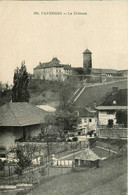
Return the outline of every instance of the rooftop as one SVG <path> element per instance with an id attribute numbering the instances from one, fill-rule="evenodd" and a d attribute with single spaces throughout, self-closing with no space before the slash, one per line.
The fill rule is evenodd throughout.
<path id="1" fill-rule="evenodd" d="M 88 108 L 84 107 L 86 108 L 82 107 L 72 107 L 72 110 L 75 112 L 79 112 L 79 116 L 82 117 L 94 117 L 98 114 L 97 113 L 96 111 L 91 109 L 92 108 Z"/>
<path id="2" fill-rule="evenodd" d="M 98 160 L 101 158 L 93 152 L 90 148 L 86 148 L 81 154 L 75 157 L 75 159 L 84 160 L 89 161 L 93 161 Z"/>
<path id="3" fill-rule="evenodd" d="M 65 69 L 71 69 L 71 66 L 67 64 L 60 64 L 60 62 L 57 58 L 53 58 L 50 62 L 46 62 L 42 63 L 40 62 L 38 66 L 33 69 L 42 69 L 56 67 L 60 68 L 63 67 Z"/>
<path id="4" fill-rule="evenodd" d="M 85 54 L 91 54 L 93 53 L 89 50 L 87 49 L 82 53 Z"/>
<path id="5" fill-rule="evenodd" d="M 127 110 L 128 108 L 127 106 L 118 106 L 115 105 L 111 106 L 98 106 L 94 108 L 97 110 Z"/>
<path id="6" fill-rule="evenodd" d="M 37 107 L 26 102 L 10 102 L 0 107 L 0 126 L 27 126 L 36 124 L 40 124 L 44 122 L 44 117 L 49 113 Z"/>
<path id="7" fill-rule="evenodd" d="M 106 69 L 96 68 L 92 68 L 92 73 L 97 74 L 116 74 L 117 72 L 117 70 L 113 69 Z"/>
<path id="8" fill-rule="evenodd" d="M 116 102 L 116 106 L 127 106 L 127 89 L 119 89 L 121 90 L 113 91 L 109 94 L 105 96 L 107 97 L 104 98 L 104 101 L 99 105 L 106 106 L 113 106 L 113 104 L 114 100 Z"/>

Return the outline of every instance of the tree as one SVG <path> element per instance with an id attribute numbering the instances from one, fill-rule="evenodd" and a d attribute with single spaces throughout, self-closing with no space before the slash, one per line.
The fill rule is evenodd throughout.
<path id="1" fill-rule="evenodd" d="M 21 65 L 21 68 L 20 69 L 17 67 L 14 73 L 13 82 L 14 86 L 13 84 L 12 93 L 12 102 L 29 102 L 29 97 L 28 84 L 29 78 L 28 80 L 28 75 L 25 64 L 25 61 L 23 61 Z"/>
<path id="2" fill-rule="evenodd" d="M 117 124 L 123 124 L 125 128 L 126 126 L 127 128 L 127 111 L 118 111 L 116 114 Z"/>
<path id="3" fill-rule="evenodd" d="M 71 132 L 75 131 L 77 127 L 77 126 L 79 123 L 80 122 L 78 117 L 73 113 L 68 112 L 70 111 L 63 110 L 59 110 L 61 111 L 55 111 L 57 112 L 53 115 L 50 115 L 46 116 L 45 120 L 46 122 L 45 121 L 45 126 L 47 129 L 47 135 L 48 133 L 48 127 L 52 126 L 53 129 L 54 127 L 54 132 L 59 133 L 60 137 L 63 138 L 65 133 L 66 132 L 70 131 Z M 50 132 L 50 129 L 49 130 Z"/>

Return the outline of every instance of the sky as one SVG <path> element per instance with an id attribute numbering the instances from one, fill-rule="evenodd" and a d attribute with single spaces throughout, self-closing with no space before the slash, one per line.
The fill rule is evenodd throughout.
<path id="1" fill-rule="evenodd" d="M 128 69 L 128 2 L 114 1 L 47 1 L 38 1 L 34 2 L 16 1 L 10 1 L 6 2 L 2 1 L 0 3 L 0 81 L 12 84 L 14 72 L 14 69 L 21 66 L 21 63 L 24 59 L 28 72 L 33 73 L 33 68 L 37 66 L 41 62 L 48 62 L 54 57 L 58 58 L 62 64 L 71 64 L 72 67 L 82 67 L 83 63 L 83 52 L 87 47 L 92 53 L 92 64 L 93 68 L 103 68 L 124 69 Z M 40 13 L 43 12 L 59 12 L 63 15 L 45 15 Z M 74 15 L 74 12 L 84 13 L 86 15 Z M 38 12 L 38 14 L 34 14 L 34 12 Z M 68 15 L 68 12 L 73 14 Z"/>

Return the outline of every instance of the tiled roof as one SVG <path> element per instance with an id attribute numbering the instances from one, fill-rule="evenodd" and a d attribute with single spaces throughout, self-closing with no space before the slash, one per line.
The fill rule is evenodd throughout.
<path id="1" fill-rule="evenodd" d="M 116 102 L 116 106 L 127 106 L 127 89 L 121 89 L 115 92 L 114 91 L 112 92 L 104 98 L 104 101 L 99 105 L 104 106 L 113 106 L 113 102 L 115 101 Z"/>
<path id="2" fill-rule="evenodd" d="M 4 105 L 0 107 L 0 126 L 27 126 L 29 125 L 40 124 L 44 122 L 44 117 L 49 113 L 45 111 L 36 107 L 36 106 L 30 104 L 26 102 L 17 102 L 13 103 L 11 102 L 9 103 Z"/>
<path id="3" fill-rule="evenodd" d="M 80 107 L 74 107 L 71 109 L 75 112 L 79 112 L 79 117 L 94 117 L 98 114 L 97 113 L 94 109 L 93 111 L 88 108 Z"/>
<path id="4" fill-rule="evenodd" d="M 38 66 L 33 69 L 43 69 L 47 68 L 58 67 L 59 68 L 64 67 L 64 69 L 71 69 L 71 66 L 67 64 L 60 64 L 60 62 L 57 58 L 53 58 L 50 62 L 41 63 L 40 62 Z"/>
<path id="5" fill-rule="evenodd" d="M 84 160 L 89 161 L 93 161 L 98 160 L 101 158 L 95 154 L 90 148 L 86 148 L 81 154 L 75 157 L 75 159 Z"/>
<path id="6" fill-rule="evenodd" d="M 128 108 L 127 106 L 118 106 L 114 105 L 116 106 L 112 105 L 114 106 L 98 106 L 94 108 L 97 110 L 127 110 Z"/>
<path id="7" fill-rule="evenodd" d="M 116 74 L 117 72 L 117 70 L 113 69 L 106 69 L 96 68 L 92 68 L 92 73 L 97 74 Z"/>
<path id="8" fill-rule="evenodd" d="M 92 52 L 87 49 L 82 53 L 85 54 L 92 54 Z"/>

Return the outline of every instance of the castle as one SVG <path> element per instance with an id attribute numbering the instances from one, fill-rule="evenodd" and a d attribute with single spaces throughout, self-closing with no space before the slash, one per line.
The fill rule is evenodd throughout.
<path id="1" fill-rule="evenodd" d="M 71 67 L 71 65 L 67 64 L 61 64 L 59 60 L 55 57 L 49 62 L 47 62 L 43 63 L 39 62 L 39 65 L 33 69 L 34 78 L 38 79 L 47 80 L 62 81 L 66 81 L 72 76 L 92 76 L 90 75 L 97 76 L 127 76 L 127 70 L 120 70 L 120 71 L 113 69 L 106 69 L 96 68 L 92 68 L 92 52 L 87 49 L 83 52 L 83 67 Z"/>

